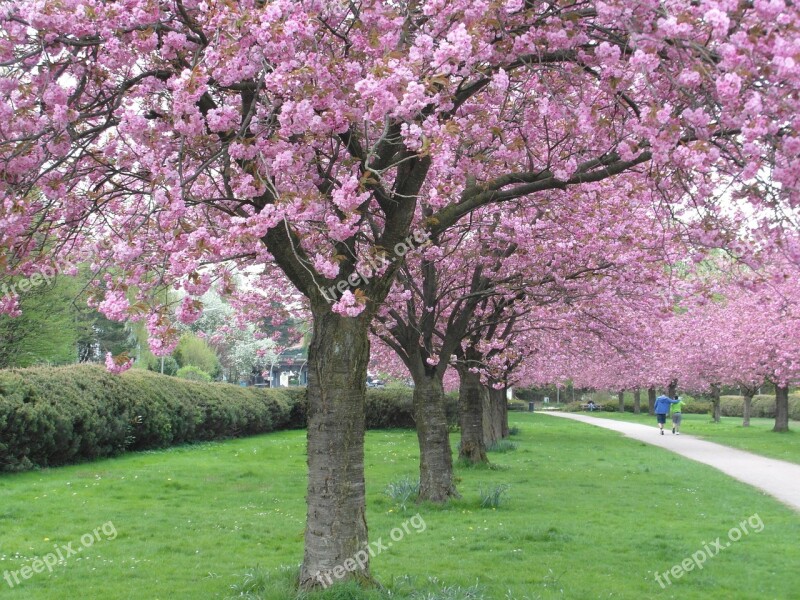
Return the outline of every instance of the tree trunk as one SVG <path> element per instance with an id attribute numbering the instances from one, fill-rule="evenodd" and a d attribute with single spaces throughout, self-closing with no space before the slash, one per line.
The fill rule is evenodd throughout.
<path id="1" fill-rule="evenodd" d="M 420 487 L 419 500 L 440 503 L 445 502 L 452 497 L 459 497 L 453 481 L 452 451 L 450 444 L 443 386 L 440 376 L 426 376 L 414 377 L 415 387 L 413 395 L 414 414 L 420 451 Z"/>
<path id="2" fill-rule="evenodd" d="M 774 432 L 785 432 L 789 431 L 789 420 L 788 397 L 788 386 L 778 386 L 776 383 L 776 404 Z"/>
<path id="3" fill-rule="evenodd" d="M 364 451 L 365 389 L 369 352 L 368 321 L 366 317 L 348 318 L 332 312 L 326 307 L 313 308 L 314 324 L 308 359 L 308 484 L 304 558 L 300 576 L 300 587 L 311 588 L 328 582 L 333 569 L 340 566 L 364 549 L 368 541 L 365 504 Z M 365 556 L 359 566 L 346 573 L 345 578 L 366 581 L 371 580 L 368 563 Z"/>
<path id="4" fill-rule="evenodd" d="M 484 443 L 487 448 L 491 446 L 500 440 L 508 437 L 508 429 L 506 393 L 505 389 L 496 389 L 489 386 L 484 397 L 485 403 L 485 408 L 483 416 Z"/>
<path id="5" fill-rule="evenodd" d="M 484 445 L 487 449 L 498 440 L 497 436 L 493 428 L 493 412 L 491 392 L 491 387 L 484 386 L 482 396 L 483 410 L 482 421 L 483 439 Z"/>
<path id="6" fill-rule="evenodd" d="M 654 415 L 654 409 L 656 397 L 656 389 L 653 387 L 648 387 L 648 412 L 650 416 Z"/>
<path id="7" fill-rule="evenodd" d="M 634 389 L 634 405 L 633 410 L 634 414 L 640 414 L 641 410 L 641 391 L 638 387 Z"/>
<path id="8" fill-rule="evenodd" d="M 624 397 L 624 391 L 619 391 L 618 394 L 618 410 L 621 414 L 625 412 Z"/>
<path id="9" fill-rule="evenodd" d="M 744 389 L 743 416 L 743 427 L 750 427 L 751 411 L 752 401 L 753 395 L 753 391 L 748 389 Z"/>
<path id="10" fill-rule="evenodd" d="M 500 409 L 501 431 L 501 438 L 506 439 L 510 437 L 510 429 L 508 415 L 508 388 L 504 387 L 502 391 L 501 402 L 499 403 Z"/>
<path id="11" fill-rule="evenodd" d="M 712 384 L 711 389 L 713 409 L 713 421 L 717 423 L 721 422 L 721 411 L 720 390 L 720 386 L 717 384 Z"/>
<path id="12" fill-rule="evenodd" d="M 668 396 L 671 398 L 675 398 L 677 390 L 677 380 L 673 380 L 669 383 L 668 390 Z"/>
<path id="13" fill-rule="evenodd" d="M 481 383 L 479 374 L 471 372 L 468 368 L 463 368 L 458 370 L 460 375 L 459 404 L 459 423 L 461 431 L 461 444 L 459 452 L 459 459 L 463 459 L 472 463 L 483 463 L 488 462 L 483 435 L 483 418 L 484 396 L 487 392 L 485 387 Z"/>

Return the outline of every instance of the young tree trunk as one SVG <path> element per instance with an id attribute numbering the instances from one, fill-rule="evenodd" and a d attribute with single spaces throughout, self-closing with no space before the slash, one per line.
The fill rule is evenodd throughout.
<path id="1" fill-rule="evenodd" d="M 508 415 L 508 388 L 504 386 L 501 396 L 501 400 L 499 404 L 500 408 L 501 430 L 501 438 L 504 439 L 510 437 L 510 431 Z"/>
<path id="2" fill-rule="evenodd" d="M 637 387 L 634 390 L 633 395 L 634 401 L 634 405 L 633 410 L 634 414 L 640 414 L 641 410 L 641 389 Z"/>
<path id="3" fill-rule="evenodd" d="M 508 436 L 507 406 L 506 397 L 506 393 L 504 389 L 496 389 L 489 386 L 485 395 L 484 394 L 485 408 L 483 418 L 484 443 L 487 448 Z"/>
<path id="4" fill-rule="evenodd" d="M 648 387 L 648 412 L 650 416 L 654 415 L 654 409 L 656 397 L 656 389 L 653 387 Z"/>
<path id="5" fill-rule="evenodd" d="M 749 427 L 750 425 L 751 414 L 752 400 L 754 394 L 752 389 L 748 388 L 744 388 L 743 391 L 744 396 L 743 409 L 743 421 L 742 423 L 743 427 Z"/>
<path id="6" fill-rule="evenodd" d="M 676 394 L 677 390 L 677 380 L 673 380 L 669 383 L 668 390 L 668 395 L 670 398 L 674 398 Z"/>
<path id="7" fill-rule="evenodd" d="M 780 386 L 776 385 L 776 404 L 774 432 L 785 432 L 789 431 L 789 420 L 788 397 L 788 386 Z"/>
<path id="8" fill-rule="evenodd" d="M 368 320 L 362 317 L 348 318 L 331 312 L 328 307 L 312 307 L 314 323 L 308 358 L 308 470 L 307 519 L 305 533 L 305 553 L 300 575 L 300 587 L 309 588 L 326 583 L 332 569 L 341 565 L 364 548 L 368 541 L 365 505 L 364 445 L 365 395 L 367 367 L 369 356 Z M 348 572 L 346 578 L 369 582 L 371 578 L 366 558 L 361 562 L 365 567 Z"/>
<path id="9" fill-rule="evenodd" d="M 721 411 L 720 390 L 720 386 L 717 384 L 711 384 L 711 390 L 713 409 L 713 421 L 717 423 L 721 422 Z"/>
<path id="10" fill-rule="evenodd" d="M 624 391 L 619 391 L 618 394 L 618 410 L 620 413 L 624 413 L 625 409 L 624 400 Z"/>
<path id="11" fill-rule="evenodd" d="M 453 479 L 453 465 L 445 403 L 445 397 L 441 377 L 424 375 L 414 377 L 415 386 L 413 396 L 414 415 L 420 451 L 420 487 L 419 500 L 440 503 L 454 497 L 459 497 Z"/>
<path id="12" fill-rule="evenodd" d="M 497 439 L 497 437 L 493 429 L 493 412 L 491 392 L 491 388 L 484 385 L 484 389 L 482 394 L 483 412 L 482 425 L 484 446 L 488 449 Z"/>
<path id="13" fill-rule="evenodd" d="M 480 380 L 480 376 L 463 367 L 459 371 L 460 377 L 459 400 L 459 423 L 461 431 L 461 444 L 459 452 L 459 459 L 463 459 L 473 463 L 483 463 L 488 462 L 483 435 L 483 418 L 484 396 L 487 392 Z"/>

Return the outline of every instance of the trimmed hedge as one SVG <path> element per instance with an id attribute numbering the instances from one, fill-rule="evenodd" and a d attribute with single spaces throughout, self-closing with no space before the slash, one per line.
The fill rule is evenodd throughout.
<path id="1" fill-rule="evenodd" d="M 775 418 L 775 395 L 755 395 L 751 402 L 751 418 Z M 742 417 L 744 400 L 742 396 L 723 395 L 720 399 L 722 416 Z M 707 397 L 697 398 L 682 395 L 687 404 L 683 411 L 686 414 L 710 414 L 713 410 L 713 404 Z M 793 420 L 800 420 L 800 394 L 789 394 L 789 417 Z M 616 412 L 618 408 L 618 399 L 614 396 L 607 402 L 603 402 L 605 412 Z M 633 412 L 632 394 L 625 392 L 625 412 Z M 572 412 L 582 412 L 580 406 L 583 402 L 574 402 L 566 405 L 565 410 Z M 647 396 L 643 393 L 641 399 L 641 412 L 648 413 Z"/>
<path id="2" fill-rule="evenodd" d="M 126 451 L 152 449 L 193 442 L 246 436 L 289 428 L 305 428 L 307 405 L 305 388 L 246 388 L 227 384 L 192 382 L 135 368 L 117 377 L 98 365 L 77 365 L 65 367 L 45 367 L 0 371 L 0 471 L 22 471 L 34 468 L 59 466 L 116 455 Z M 412 390 L 371 390 L 367 391 L 366 424 L 368 428 L 413 428 Z M 448 420 L 452 425 L 457 421 L 457 396 L 449 393 L 447 402 Z"/>
<path id="3" fill-rule="evenodd" d="M 711 414 L 713 410 L 713 402 L 699 399 L 691 400 L 692 399 L 686 401 L 686 405 L 683 410 L 683 413 L 688 414 Z"/>
<path id="4" fill-rule="evenodd" d="M 751 418 L 775 418 L 775 395 L 757 395 L 753 397 L 751 405 Z M 728 416 L 743 417 L 743 410 L 744 400 L 742 396 L 721 396 L 720 400 L 721 404 L 720 408 L 722 416 Z M 800 420 L 800 395 L 790 394 L 789 399 L 789 418 L 795 420 Z"/>
<path id="5" fill-rule="evenodd" d="M 366 393 L 365 420 L 367 429 L 416 428 L 413 412 L 413 389 L 381 389 L 367 388 Z M 291 399 L 291 416 L 289 421 L 288 428 L 301 429 L 306 427 L 307 421 L 307 401 L 305 388 L 280 388 L 282 392 L 290 393 Z M 446 409 L 448 424 L 455 425 L 458 420 L 458 393 L 447 393 L 446 398 Z"/>
<path id="6" fill-rule="evenodd" d="M 685 400 L 686 404 L 683 410 L 683 414 L 709 414 L 712 409 L 712 403 L 708 401 L 696 399 L 690 397 L 680 396 Z M 604 412 L 618 412 L 619 405 L 617 397 L 615 396 L 608 400 L 597 404 L 602 404 Z M 565 406 L 565 410 L 572 412 L 584 412 L 580 405 L 585 403 L 576 401 L 570 403 Z M 648 399 L 646 393 L 642 393 L 640 401 L 640 413 L 647 414 L 649 409 L 648 404 Z M 625 412 L 633 413 L 634 405 L 632 397 L 629 398 L 627 392 L 624 400 Z"/>
<path id="7" fill-rule="evenodd" d="M 116 377 L 95 364 L 52 368 L 43 367 L 0 372 L 0 471 L 19 471 L 37 467 L 57 466 L 119 454 L 124 451 L 158 448 L 184 443 L 263 433 L 286 427 L 291 411 L 288 397 L 279 390 L 256 390 L 229 385 L 192 382 L 137 369 Z"/>

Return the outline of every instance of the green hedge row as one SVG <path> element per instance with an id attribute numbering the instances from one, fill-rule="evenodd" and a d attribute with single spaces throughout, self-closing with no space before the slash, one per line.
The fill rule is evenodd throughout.
<path id="1" fill-rule="evenodd" d="M 751 404 L 751 417 L 756 418 L 775 418 L 775 395 L 757 395 L 753 397 Z M 721 412 L 723 416 L 731 416 L 742 417 L 744 400 L 742 396 L 722 396 L 720 404 Z M 789 418 L 795 420 L 800 420 L 800 395 L 790 394 L 789 399 Z"/>
<path id="2" fill-rule="evenodd" d="M 711 401 L 708 401 L 696 399 L 697 400 L 687 400 L 682 412 L 688 414 L 711 414 L 713 410 L 713 405 Z"/>
<path id="3" fill-rule="evenodd" d="M 291 414 L 290 399 L 278 390 L 266 391 L 243 388 L 231 385 L 198 383 L 136 369 L 119 376 L 112 375 L 102 367 L 90 365 L 52 368 L 44 367 L 0 372 L 0 470 L 11 471 L 68 464 L 118 454 L 124 451 L 158 448 L 182 443 L 256 434 L 285 427 Z"/>
<path id="4" fill-rule="evenodd" d="M 416 424 L 413 415 L 413 389 L 367 389 L 365 413 L 365 421 L 368 429 L 415 428 Z M 281 388 L 282 392 L 290 394 L 291 413 L 288 428 L 305 428 L 307 421 L 306 413 L 307 409 L 307 400 L 305 394 L 305 388 Z M 454 426 L 458 421 L 458 393 L 447 393 L 446 398 L 446 408 L 448 423 Z"/>
<path id="5" fill-rule="evenodd" d="M 775 395 L 758 395 L 753 398 L 751 406 L 751 418 L 775 418 Z M 720 396 L 720 407 L 722 416 L 743 417 L 743 396 Z M 687 403 L 683 412 L 689 414 L 711 414 L 713 407 L 711 400 L 682 396 Z M 800 420 L 800 394 L 790 394 L 789 401 L 789 419 Z M 615 395 L 608 401 L 602 402 L 604 411 L 615 413 L 618 409 L 618 400 Z M 582 402 L 572 402 L 565 407 L 567 411 L 580 412 Z M 626 394 L 624 403 L 626 412 L 633 412 L 633 400 Z M 647 413 L 648 408 L 646 395 L 642 393 L 641 404 L 641 412 Z"/>
<path id="6" fill-rule="evenodd" d="M 687 414 L 707 414 L 712 410 L 712 406 L 711 402 L 696 399 L 686 398 L 686 405 L 682 411 Z M 603 411 L 608 412 L 618 412 L 619 405 L 617 397 L 613 397 L 611 400 L 602 402 Z M 582 412 L 581 406 L 582 402 L 575 401 L 566 405 L 565 410 L 572 412 Z M 642 394 L 640 405 L 640 412 L 644 414 L 648 414 L 648 400 L 646 394 Z M 634 408 L 633 400 L 626 397 L 624 402 L 625 412 L 633 412 Z"/>
<path id="7" fill-rule="evenodd" d="M 53 368 L 45 367 L 0 371 L 0 471 L 17 471 L 70 464 L 115 455 L 126 451 L 160 448 L 185 443 L 251 435 L 289 428 L 303 428 L 306 424 L 305 388 L 256 389 L 218 383 L 198 383 L 135 369 L 116 377 L 97 365 L 78 365 Z M 371 428 L 414 427 L 410 391 L 367 390 L 366 425 Z M 451 422 L 455 422 L 455 399 L 449 396 Z"/>

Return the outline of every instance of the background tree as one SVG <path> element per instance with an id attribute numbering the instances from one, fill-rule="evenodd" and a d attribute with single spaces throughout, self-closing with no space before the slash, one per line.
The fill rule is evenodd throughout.
<path id="1" fill-rule="evenodd" d="M 186 333 L 181 338 L 173 354 L 178 364 L 181 368 L 191 366 L 198 368 L 210 376 L 210 379 L 217 379 L 221 374 L 222 367 L 219 359 L 216 353 L 205 340 L 192 333 Z"/>
<path id="2" fill-rule="evenodd" d="M 82 312 L 74 303 L 79 288 L 71 281 L 61 278 L 55 283 L 38 286 L 22 296 L 20 303 L 22 314 L 19 318 L 0 314 L 0 368 L 23 367 L 40 364 L 67 364 L 77 362 L 79 357 L 78 347 L 82 330 L 79 325 L 79 317 Z"/>
<path id="3" fill-rule="evenodd" d="M 72 275 L 56 274 L 54 269 L 46 271 L 47 277 L 38 272 L 29 278 L 18 277 L 8 285 L 15 286 L 24 281 L 30 286 L 20 297 L 21 316 L 15 317 L 0 314 L 0 368 L 29 366 L 39 364 L 68 364 L 76 362 L 102 362 L 108 352 L 117 355 L 134 350 L 136 343 L 135 332 L 124 324 L 112 321 L 88 303 L 87 287 L 90 280 L 85 268 Z"/>

